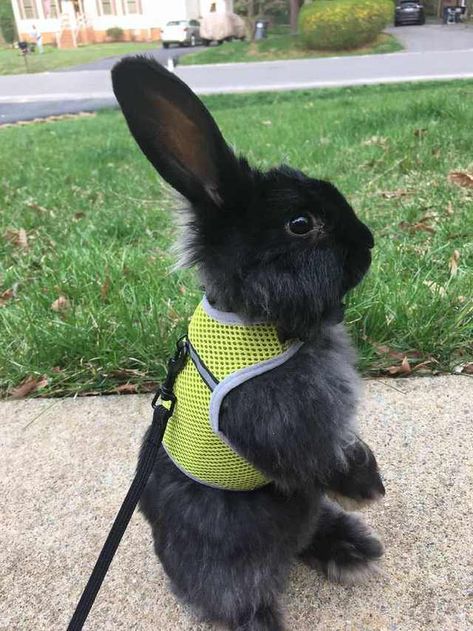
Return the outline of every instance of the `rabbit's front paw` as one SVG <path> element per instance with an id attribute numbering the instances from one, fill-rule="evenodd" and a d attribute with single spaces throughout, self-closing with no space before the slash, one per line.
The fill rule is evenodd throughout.
<path id="1" fill-rule="evenodd" d="M 347 445 L 344 451 L 347 463 L 345 471 L 335 473 L 330 482 L 327 494 L 348 510 L 372 503 L 381 499 L 385 494 L 385 489 L 378 468 L 375 456 L 366 443 L 357 437 L 354 441 Z"/>

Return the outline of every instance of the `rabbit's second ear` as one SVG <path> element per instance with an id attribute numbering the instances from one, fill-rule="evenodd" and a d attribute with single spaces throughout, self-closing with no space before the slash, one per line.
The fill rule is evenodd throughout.
<path id="1" fill-rule="evenodd" d="M 223 182 L 228 176 L 229 171 L 235 170 L 236 158 L 224 140 L 215 122 L 202 103 L 185 83 L 153 60 L 145 57 L 131 57 L 123 60 L 115 66 L 112 72 L 113 89 L 133 136 L 146 156 L 164 178 L 177 190 L 192 202 L 196 203 L 211 200 L 218 205 L 223 195 Z"/>

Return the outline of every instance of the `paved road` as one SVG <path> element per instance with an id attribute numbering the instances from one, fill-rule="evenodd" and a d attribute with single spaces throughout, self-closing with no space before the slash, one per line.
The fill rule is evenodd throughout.
<path id="1" fill-rule="evenodd" d="M 338 57 L 254 63 L 222 64 L 203 66 L 177 67 L 177 73 L 199 94 L 229 93 L 297 89 L 460 78 L 473 78 L 473 29 L 459 25 L 450 27 L 431 25 L 420 27 L 425 38 L 423 51 L 395 53 L 384 55 Z M 0 77 L 0 123 L 4 123 L 30 119 L 38 116 L 92 110 L 116 105 L 111 87 L 109 70 L 83 70 L 74 72 L 60 72 Z M 395 29 L 399 37 L 416 41 L 417 26 Z M 454 48 L 454 43 L 470 47 L 463 49 Z M 441 45 L 441 50 L 427 50 L 427 48 Z"/>
<path id="2" fill-rule="evenodd" d="M 388 493 L 382 503 L 367 510 L 364 518 L 376 529 L 386 546 L 381 575 L 353 588 L 329 583 L 307 567 L 295 566 L 285 600 L 287 628 L 299 631 L 471 631 L 471 552 L 473 541 L 470 516 L 472 501 L 471 401 L 473 394 L 473 381 L 467 377 L 443 377 L 367 382 L 360 412 L 361 431 L 378 456 Z M 0 402 L 0 504 L 3 510 L 0 532 L 0 628 L 6 630 L 63 631 L 134 472 L 139 441 L 150 420 L 149 395 Z M 138 512 L 133 518 L 95 604 L 87 628 L 103 631 L 216 631 L 214 627 L 201 623 L 171 595 L 162 568 L 153 555 L 150 529 Z"/>

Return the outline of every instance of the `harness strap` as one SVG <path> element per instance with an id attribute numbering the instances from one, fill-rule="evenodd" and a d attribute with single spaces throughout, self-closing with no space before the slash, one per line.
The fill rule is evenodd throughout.
<path id="1" fill-rule="evenodd" d="M 206 365 L 193 346 L 188 337 L 187 340 L 187 347 L 189 355 L 197 370 L 199 374 L 209 389 L 213 392 L 219 382 L 217 378 L 213 374 Z"/>

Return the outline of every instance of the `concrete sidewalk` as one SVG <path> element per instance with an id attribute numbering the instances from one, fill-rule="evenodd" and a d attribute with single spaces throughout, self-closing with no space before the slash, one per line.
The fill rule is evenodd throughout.
<path id="1" fill-rule="evenodd" d="M 286 598 L 288 629 L 302 631 L 464 631 L 472 628 L 471 609 L 472 585 L 468 583 L 473 535 L 468 519 L 472 504 L 471 473 L 473 379 L 463 376 L 366 382 L 364 401 L 360 413 L 362 433 L 374 449 L 381 464 L 387 489 L 386 501 L 368 511 L 366 517 L 383 538 L 386 548 L 382 577 L 356 587 L 333 586 L 305 567 L 296 565 Z M 133 474 L 140 438 L 150 419 L 149 395 L 58 400 L 30 400 L 0 403 L 0 489 L 1 513 L 0 546 L 0 630 L 11 631 L 63 631 Z M 139 514 L 134 516 L 86 627 L 95 631 L 201 631 L 212 628 L 197 621 L 171 596 L 162 570 L 153 554 L 149 529 Z"/>

